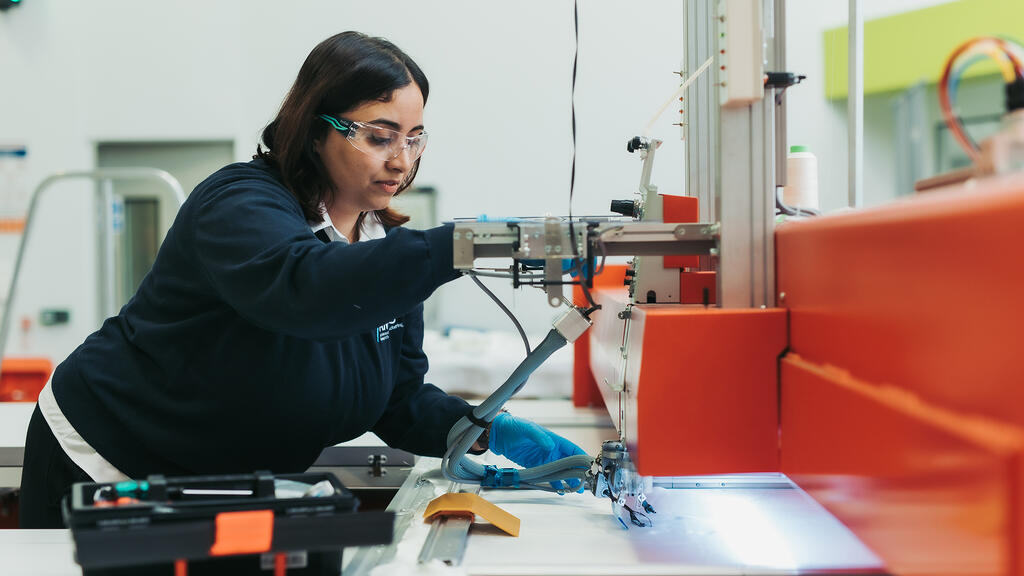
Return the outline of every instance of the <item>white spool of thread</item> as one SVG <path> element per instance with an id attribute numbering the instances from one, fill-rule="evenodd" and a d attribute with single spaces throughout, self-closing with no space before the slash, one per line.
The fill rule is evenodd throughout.
<path id="1" fill-rule="evenodd" d="M 791 146 L 787 161 L 787 182 L 783 191 L 783 201 L 786 205 L 797 208 L 813 209 L 817 210 L 819 206 L 818 179 L 817 159 L 807 146 Z"/>

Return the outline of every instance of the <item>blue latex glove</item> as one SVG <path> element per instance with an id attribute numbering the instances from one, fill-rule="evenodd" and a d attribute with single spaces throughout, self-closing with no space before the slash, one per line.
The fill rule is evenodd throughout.
<path id="1" fill-rule="evenodd" d="M 570 441 L 528 420 L 516 418 L 507 413 L 499 413 L 492 423 L 489 436 L 489 449 L 496 454 L 504 456 L 523 467 L 534 467 L 573 455 L 586 455 L 585 451 Z M 566 480 L 570 490 L 582 490 L 582 484 L 577 480 Z M 552 486 L 558 489 L 562 489 L 561 483 L 552 482 Z"/>

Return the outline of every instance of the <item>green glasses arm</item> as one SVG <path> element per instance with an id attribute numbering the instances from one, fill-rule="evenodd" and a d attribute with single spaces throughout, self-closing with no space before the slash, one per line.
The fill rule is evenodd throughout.
<path id="1" fill-rule="evenodd" d="M 336 129 L 343 132 L 349 130 L 350 126 L 343 124 L 337 119 L 333 117 L 326 114 L 319 114 L 318 117 L 324 120 L 330 124 Z"/>

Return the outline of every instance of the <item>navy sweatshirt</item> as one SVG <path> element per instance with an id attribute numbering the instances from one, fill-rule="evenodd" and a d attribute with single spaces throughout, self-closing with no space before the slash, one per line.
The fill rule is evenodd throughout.
<path id="1" fill-rule="evenodd" d="M 259 469 L 286 472 L 304 471 L 325 447 L 374 431 L 389 445 L 423 455 L 441 456 L 451 424 L 472 409 L 466 402 L 422 381 L 428 364 L 422 349 L 422 303 L 438 286 L 459 276 L 452 266 L 451 226 L 419 231 L 393 227 L 383 239 L 354 243 L 322 243 L 311 231 L 297 201 L 280 182 L 280 175 L 260 161 L 227 165 L 199 185 L 183 205 L 161 247 L 153 267 L 130 302 L 56 368 L 51 382 L 58 405 L 79 434 L 103 457 L 126 475 L 250 472 Z"/>

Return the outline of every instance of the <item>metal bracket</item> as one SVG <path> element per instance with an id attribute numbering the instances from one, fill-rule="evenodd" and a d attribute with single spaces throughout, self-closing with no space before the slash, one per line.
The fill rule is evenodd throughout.
<path id="1" fill-rule="evenodd" d="M 632 284 L 631 300 L 635 303 L 676 303 L 680 301 L 678 290 L 678 271 L 672 268 L 664 268 L 664 255 L 655 255 L 643 256 L 637 255 L 633 265 L 636 272 Z M 643 162 L 641 178 L 638 190 L 642 198 L 640 222 L 660 223 L 664 220 L 663 199 L 659 196 L 657 186 L 650 183 L 656 151 L 662 141 L 653 139 L 640 151 Z M 678 225 L 671 229 L 671 239 L 676 240 L 683 240 L 687 233 L 687 225 Z"/>
<path id="2" fill-rule="evenodd" d="M 388 459 L 385 454 L 373 454 L 367 457 L 367 462 L 370 468 L 368 472 L 371 475 L 375 477 L 380 477 L 386 474 L 387 470 L 383 467 L 386 463 Z"/>
<path id="3" fill-rule="evenodd" d="M 559 307 L 563 300 L 563 288 L 561 284 L 561 280 L 563 273 L 561 259 L 569 254 L 563 255 L 562 243 L 563 239 L 561 221 L 556 218 L 545 218 L 544 229 L 544 247 L 545 257 L 544 272 L 546 284 L 545 289 L 549 305 L 553 307 Z"/>
<path id="4" fill-rule="evenodd" d="M 622 337 L 619 349 L 620 353 L 620 366 L 618 372 L 618 377 L 615 382 L 605 382 L 615 392 L 620 393 L 625 390 L 625 377 L 628 359 L 628 345 L 633 303 L 628 305 L 615 316 L 623 321 Z"/>
<path id="5" fill-rule="evenodd" d="M 474 234 L 473 229 L 456 226 L 453 235 L 453 264 L 455 269 L 472 269 L 474 258 Z"/>

